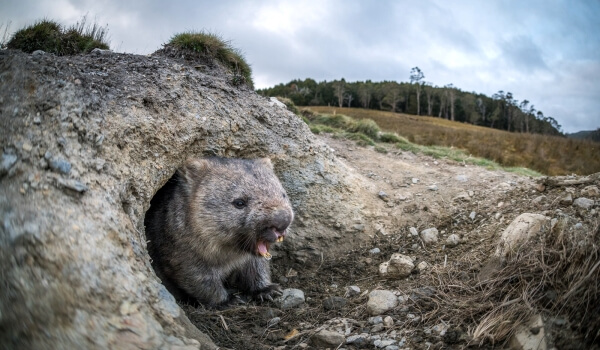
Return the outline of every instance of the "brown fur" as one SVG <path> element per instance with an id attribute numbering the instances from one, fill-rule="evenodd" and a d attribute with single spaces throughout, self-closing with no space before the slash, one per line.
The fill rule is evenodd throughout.
<path id="1" fill-rule="evenodd" d="M 146 214 L 145 222 L 149 253 L 153 260 L 153 267 L 167 288 L 179 299 L 190 296 L 205 304 L 216 305 L 226 303 L 230 297 L 227 288 L 234 288 L 259 299 L 270 298 L 279 292 L 279 287 L 271 282 L 268 261 L 259 253 L 285 233 L 293 218 L 293 212 L 285 191 L 274 173 L 270 159 L 245 160 L 239 159 L 205 158 L 189 160 L 152 199 L 150 208 Z"/>

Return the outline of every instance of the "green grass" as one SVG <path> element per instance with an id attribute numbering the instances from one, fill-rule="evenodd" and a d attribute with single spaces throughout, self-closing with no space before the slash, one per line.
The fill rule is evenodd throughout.
<path id="1" fill-rule="evenodd" d="M 109 49 L 109 45 L 106 41 L 107 33 L 107 29 L 96 24 L 86 25 L 86 17 L 83 17 L 76 25 L 66 28 L 54 21 L 45 19 L 37 22 L 16 32 L 13 36 L 6 44 L 7 49 L 17 49 L 29 53 L 39 50 L 58 55 L 72 55 L 84 53 L 88 53 L 96 48 L 105 49 Z"/>
<path id="2" fill-rule="evenodd" d="M 170 40 L 169 44 L 177 48 L 195 52 L 203 56 L 213 58 L 231 70 L 234 74 L 234 83 L 239 84 L 246 83 L 248 86 L 253 87 L 252 72 L 250 65 L 248 64 L 239 50 L 231 46 L 230 42 L 224 40 L 216 34 L 201 31 L 199 32 L 187 32 L 174 35 Z"/>

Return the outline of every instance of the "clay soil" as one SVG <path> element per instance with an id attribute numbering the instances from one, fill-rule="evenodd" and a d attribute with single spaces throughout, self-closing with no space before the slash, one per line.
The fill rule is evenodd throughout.
<path id="1" fill-rule="evenodd" d="M 276 258 L 272 260 L 273 280 L 285 288 L 297 288 L 304 292 L 307 301 L 298 308 L 282 310 L 273 302 L 256 302 L 238 303 L 219 310 L 208 310 L 198 305 L 182 305 L 192 322 L 222 347 L 236 349 L 312 349 L 311 337 L 324 326 L 351 318 L 352 334 L 367 333 L 373 335 L 366 307 L 369 292 L 378 289 L 392 290 L 407 297 L 407 301 L 386 313 L 394 319 L 394 325 L 377 332 L 383 337 L 395 332 L 397 340 L 405 338 L 402 348 L 421 349 L 510 348 L 506 339 L 473 339 L 472 332 L 483 316 L 478 309 L 469 309 L 468 299 L 450 298 L 448 281 L 454 281 L 463 286 L 475 286 L 481 271 L 496 248 L 498 237 L 513 219 L 523 213 L 540 213 L 551 216 L 557 211 L 586 223 L 598 220 L 598 214 L 589 215 L 572 208 L 561 207 L 556 199 L 565 188 L 546 189 L 542 194 L 536 186 L 536 179 L 502 171 L 491 171 L 481 167 L 401 151 L 389 146 L 388 153 L 375 152 L 372 147 L 359 147 L 354 142 L 321 135 L 321 139 L 335 150 L 338 156 L 379 190 L 365 202 L 373 203 L 373 219 L 378 231 L 368 242 L 337 256 L 324 256 L 318 263 L 308 266 Z M 549 348 L 568 349 L 598 348 L 598 338 L 594 344 L 584 340 L 574 320 L 563 319 L 561 314 L 549 314 L 542 310 L 542 315 L 546 320 Z M 411 256 L 417 263 L 426 262 L 430 267 L 416 270 L 407 279 L 388 279 L 378 275 L 378 266 L 396 252 Z M 410 235 L 410 226 L 419 230 L 436 227 L 441 235 L 437 244 L 426 246 L 418 236 Z M 342 297 L 347 302 L 332 309 L 323 305 L 328 297 Z M 446 238 L 452 234 L 459 235 L 461 243 L 455 247 L 445 246 Z M 371 343 L 359 346 L 342 344 L 341 349 L 376 348 Z M 348 286 L 359 286 L 361 293 L 352 297 L 347 294 Z M 443 334 L 430 329 L 441 324 L 447 328 Z M 537 203 L 531 201 L 543 194 L 546 199 Z M 270 324 L 275 317 L 281 319 L 275 324 Z M 379 248 L 379 253 L 370 252 L 374 248 Z"/>

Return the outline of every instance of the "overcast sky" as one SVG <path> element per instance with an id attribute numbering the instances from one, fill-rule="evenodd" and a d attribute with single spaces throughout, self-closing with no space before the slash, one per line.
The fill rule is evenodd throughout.
<path id="1" fill-rule="evenodd" d="M 417 66 L 425 73 L 425 80 L 439 86 L 451 84 L 463 90 L 480 92 L 490 96 L 500 90 L 513 93 L 515 100 L 527 99 L 547 116 L 555 117 L 566 133 L 600 128 L 600 0 L 457 1 L 437 0 L 389 1 L 332 0 L 260 1 L 222 0 L 201 1 L 115 0 L 0 0 L 0 36 L 9 22 L 11 33 L 44 17 L 71 26 L 87 14 L 89 21 L 107 25 L 111 48 L 115 51 L 142 54 L 152 53 L 177 33 L 193 30 L 206 30 L 219 34 L 241 50 L 252 67 L 256 89 L 268 87 L 295 79 L 313 78 L 318 81 L 344 78 L 348 81 L 367 80 L 380 81 L 385 80 L 408 81 L 410 69 Z"/>

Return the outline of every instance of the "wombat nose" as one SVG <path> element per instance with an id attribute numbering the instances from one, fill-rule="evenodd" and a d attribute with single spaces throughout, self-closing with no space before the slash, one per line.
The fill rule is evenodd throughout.
<path id="1" fill-rule="evenodd" d="M 283 233 L 288 227 L 291 223 L 292 219 L 293 219 L 291 211 L 285 210 L 279 210 L 274 213 L 274 214 L 272 218 L 272 224 L 278 232 Z"/>

